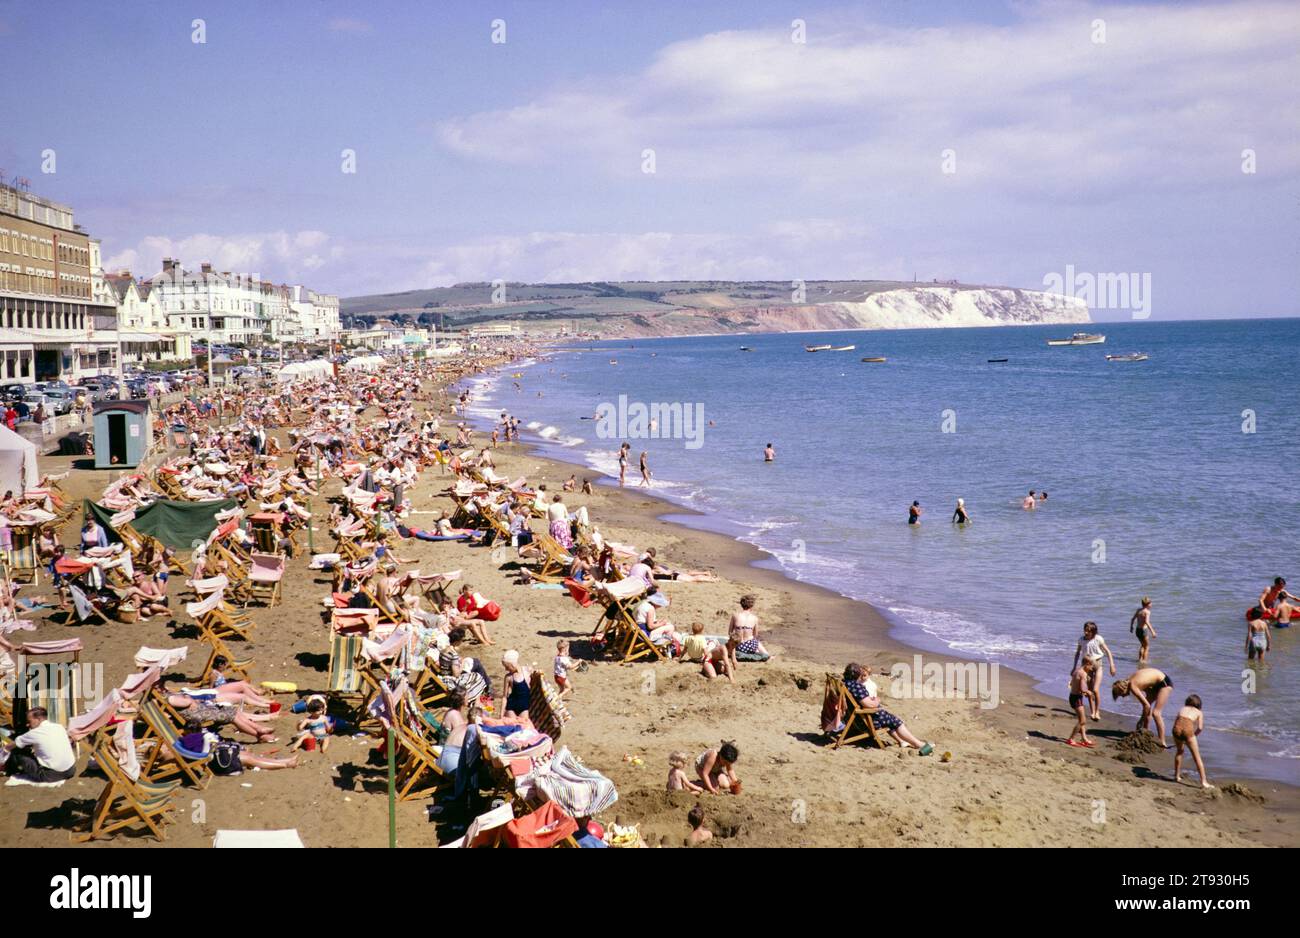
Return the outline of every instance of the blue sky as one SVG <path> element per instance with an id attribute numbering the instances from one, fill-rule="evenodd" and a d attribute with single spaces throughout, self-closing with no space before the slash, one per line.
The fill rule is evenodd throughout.
<path id="1" fill-rule="evenodd" d="M 112 266 L 152 275 L 165 254 L 351 295 L 475 280 L 946 278 L 1038 288 L 1049 273 L 1150 273 L 1153 319 L 1297 314 L 1300 279 L 1300 5 L 1263 0 L 1222 3 L 987 2 L 767 3 L 404 3 L 0 3 L 0 56 L 11 91 L 0 104 L 0 169 L 32 179 L 32 190 L 72 204 Z M 356 151 L 356 173 L 341 172 L 344 149 Z M 492 20 L 505 20 L 505 43 L 492 43 Z M 193 19 L 203 19 L 207 42 L 192 42 Z M 806 43 L 792 41 L 794 19 L 806 22 Z M 41 173 L 44 150 L 55 151 L 55 173 Z M 1255 172 L 1242 172 L 1245 149 L 1255 152 Z M 654 150 L 654 173 L 643 172 L 645 150 Z"/>

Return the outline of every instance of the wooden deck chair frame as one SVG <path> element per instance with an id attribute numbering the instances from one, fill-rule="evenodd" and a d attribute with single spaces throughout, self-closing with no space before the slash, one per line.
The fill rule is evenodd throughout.
<path id="1" fill-rule="evenodd" d="M 88 832 L 82 833 L 72 832 L 73 842 L 85 842 L 102 838 L 129 827 L 143 824 L 160 843 L 166 841 L 166 825 L 174 820 L 172 795 L 181 785 L 180 779 L 161 783 L 133 781 L 120 767 L 106 734 L 99 733 L 94 749 L 94 758 L 108 780 L 93 809 Z"/>
<path id="2" fill-rule="evenodd" d="M 280 559 L 280 579 L 272 580 L 260 580 L 252 577 L 250 567 L 249 586 L 249 599 L 245 604 L 256 601 L 269 608 L 278 605 L 281 600 L 281 583 L 286 567 L 283 555 L 277 554 L 263 554 L 259 552 L 255 557 L 274 557 Z"/>
<path id="3" fill-rule="evenodd" d="M 357 634 L 342 634 L 331 631 L 331 646 L 326 696 L 342 705 L 346 710 L 351 722 L 361 724 L 365 706 L 369 698 L 363 687 L 361 675 L 362 669 L 359 663 L 364 636 Z"/>
<path id="4" fill-rule="evenodd" d="M 547 533 L 537 537 L 537 542 L 543 553 L 543 558 L 541 562 L 532 573 L 533 578 L 548 583 L 561 583 L 568 575 L 569 568 L 572 564 L 572 559 L 561 545 Z"/>
<path id="5" fill-rule="evenodd" d="M 451 778 L 437 766 L 437 758 L 427 740 L 415 733 L 402 717 L 396 721 L 394 737 L 397 745 L 396 762 L 396 787 L 398 800 L 405 801 L 431 794 L 438 789 L 450 784 Z"/>
<path id="6" fill-rule="evenodd" d="M 206 684 L 214 669 L 216 658 L 225 657 L 228 663 L 225 673 L 228 679 L 250 681 L 250 670 L 255 663 L 254 657 L 238 658 L 220 637 L 208 633 L 203 636 L 202 641 L 209 646 L 210 651 L 205 665 L 196 682 L 201 685 Z"/>
<path id="7" fill-rule="evenodd" d="M 833 694 L 839 696 L 843 709 L 843 726 L 833 740 L 831 748 L 835 749 L 858 742 L 869 738 L 877 748 L 885 749 L 892 743 L 887 733 L 878 733 L 871 719 L 871 713 L 878 712 L 878 708 L 863 707 L 856 701 L 839 676 L 827 672 L 826 677 L 826 698 Z"/>
<path id="8" fill-rule="evenodd" d="M 113 624 L 114 620 L 96 603 L 91 601 L 83 589 L 75 584 L 70 583 L 68 588 L 73 604 L 73 612 L 78 624 L 83 625 L 93 624 L 96 620 L 106 625 Z M 83 605 L 86 611 L 83 616 Z"/>
<path id="9" fill-rule="evenodd" d="M 157 702 L 146 697 L 139 705 L 138 716 L 146 725 L 156 742 L 141 767 L 141 778 L 149 782 L 162 782 L 176 776 L 200 789 L 205 788 L 211 776 L 210 755 L 193 760 L 175 748 L 181 734 L 167 713 Z"/>
<path id="10" fill-rule="evenodd" d="M 611 653 L 624 663 L 647 657 L 664 660 L 663 652 L 636 623 L 633 604 L 641 601 L 641 595 L 627 600 L 613 598 L 608 602 L 603 597 L 596 597 L 596 602 L 604 604 L 605 609 L 590 637 L 593 642 L 603 638 L 606 644 L 607 653 Z"/>
<path id="11" fill-rule="evenodd" d="M 413 689 L 416 699 L 424 709 L 431 709 L 448 698 L 451 693 L 436 668 L 426 664 L 416 680 Z"/>

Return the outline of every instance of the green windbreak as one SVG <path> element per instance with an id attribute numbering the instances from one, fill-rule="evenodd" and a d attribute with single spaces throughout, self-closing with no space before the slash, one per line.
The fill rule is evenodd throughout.
<path id="1" fill-rule="evenodd" d="M 136 511 L 135 519 L 131 523 L 133 528 L 143 534 L 155 537 L 165 545 L 177 549 L 189 549 L 196 540 L 205 540 L 217 526 L 214 515 L 235 507 L 237 503 L 233 498 L 198 502 L 160 500 Z M 94 517 L 113 541 L 120 540 L 110 525 L 110 520 L 117 512 L 86 499 L 84 503 L 85 511 Z"/>

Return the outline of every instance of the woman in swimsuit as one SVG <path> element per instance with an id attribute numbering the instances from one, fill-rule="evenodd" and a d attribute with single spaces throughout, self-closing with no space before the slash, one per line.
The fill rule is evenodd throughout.
<path id="1" fill-rule="evenodd" d="M 504 683 L 507 693 L 503 715 L 508 718 L 527 715 L 530 709 L 531 697 L 530 685 L 531 671 L 527 666 L 519 664 L 519 652 L 512 649 L 503 654 L 502 663 L 505 670 Z"/>
<path id="2" fill-rule="evenodd" d="M 770 659 L 772 656 L 757 637 L 758 617 L 752 610 L 756 602 L 755 596 L 746 594 L 739 601 L 741 609 L 733 614 L 729 624 L 728 645 L 732 658 L 731 665 L 736 666 L 736 653 L 743 653 L 750 655 L 765 655 Z"/>
<path id="3" fill-rule="evenodd" d="M 1142 597 L 1140 608 L 1131 616 L 1130 627 L 1131 631 L 1135 633 L 1140 645 L 1138 660 L 1140 666 L 1145 664 L 1149 657 L 1149 639 L 1158 636 L 1151 622 L 1150 615 L 1152 600 L 1148 597 Z"/>
<path id="4" fill-rule="evenodd" d="M 1150 720 L 1154 718 L 1159 744 L 1163 747 L 1168 748 L 1165 736 L 1165 728 L 1162 711 L 1173 689 L 1172 679 L 1164 672 L 1156 668 L 1142 667 L 1127 679 L 1114 682 L 1112 686 L 1112 696 L 1114 700 L 1127 696 L 1131 696 L 1138 700 L 1143 709 L 1135 730 L 1146 730 Z"/>
<path id="5" fill-rule="evenodd" d="M 696 758 L 695 767 L 698 775 L 707 791 L 716 794 L 728 791 L 734 794 L 739 794 L 740 782 L 735 772 L 735 765 L 739 757 L 738 749 L 734 742 L 724 740 L 718 748 L 706 750 Z"/>
<path id="6" fill-rule="evenodd" d="M 1202 703 L 1198 695 L 1193 694 L 1187 698 L 1175 721 L 1172 732 L 1176 748 L 1174 763 L 1175 781 L 1181 783 L 1181 766 L 1184 747 L 1190 751 L 1201 780 L 1202 787 L 1207 789 L 1213 787 L 1208 781 L 1204 764 L 1199 751 L 1198 737 L 1204 726 Z"/>
<path id="7" fill-rule="evenodd" d="M 970 523 L 971 519 L 969 513 L 965 507 L 963 498 L 958 498 L 952 519 L 952 523 L 959 524 L 965 524 Z"/>

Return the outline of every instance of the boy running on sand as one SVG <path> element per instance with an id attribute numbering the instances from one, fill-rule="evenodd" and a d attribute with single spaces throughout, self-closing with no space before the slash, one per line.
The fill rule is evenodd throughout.
<path id="1" fill-rule="evenodd" d="M 1082 664 L 1075 669 L 1071 676 L 1069 702 L 1077 717 L 1077 722 L 1066 741 L 1068 745 L 1083 748 L 1094 748 L 1095 744 L 1087 738 L 1087 703 L 1091 702 L 1091 709 L 1095 712 L 1099 705 L 1096 694 L 1092 687 L 1096 664 L 1092 659 L 1085 658 Z M 1079 742 L 1075 741 L 1077 735 Z"/>
<path id="2" fill-rule="evenodd" d="M 1174 763 L 1175 781 L 1181 783 L 1181 768 L 1184 746 L 1190 751 L 1201 780 L 1202 787 L 1207 789 L 1215 787 L 1208 782 L 1204 765 L 1199 750 L 1198 737 L 1204 727 L 1202 702 L 1198 695 L 1193 694 L 1186 699 L 1185 704 L 1176 717 L 1172 732 L 1176 747 Z"/>

